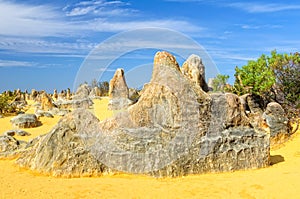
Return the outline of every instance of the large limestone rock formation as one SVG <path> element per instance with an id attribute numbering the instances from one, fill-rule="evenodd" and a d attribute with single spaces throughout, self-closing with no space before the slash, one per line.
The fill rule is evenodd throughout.
<path id="1" fill-rule="evenodd" d="M 129 98 L 129 90 L 126 83 L 123 69 L 117 69 L 113 77 L 110 81 L 109 86 L 109 99 L 110 97 L 109 104 L 109 109 L 114 110 L 118 110 L 126 108 L 132 104 L 133 103 Z"/>
<path id="2" fill-rule="evenodd" d="M 209 91 L 207 84 L 205 80 L 205 68 L 202 62 L 202 60 L 199 56 L 192 54 L 192 55 L 188 57 L 188 58 L 184 63 L 181 69 L 182 73 L 190 79 L 195 85 L 200 86 L 205 92 Z"/>
<path id="3" fill-rule="evenodd" d="M 18 163 L 23 166 L 43 172 L 58 175 L 77 176 L 98 174 L 104 172 L 122 171 L 132 173 L 142 173 L 157 176 L 177 176 L 195 173 L 229 171 L 243 169 L 266 167 L 269 163 L 269 135 L 262 131 L 253 129 L 244 113 L 244 109 L 240 100 L 235 94 L 219 94 L 207 95 L 202 89 L 181 73 L 180 69 L 174 57 L 166 52 L 158 52 L 155 57 L 152 77 L 150 83 L 144 86 L 139 99 L 136 103 L 107 120 L 100 122 L 86 110 L 78 110 L 63 118 L 51 132 L 35 140 L 19 158 Z"/>

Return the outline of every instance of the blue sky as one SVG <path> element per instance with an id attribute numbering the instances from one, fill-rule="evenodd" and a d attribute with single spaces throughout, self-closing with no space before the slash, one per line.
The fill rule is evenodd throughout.
<path id="1" fill-rule="evenodd" d="M 267 54 L 275 49 L 279 52 L 295 52 L 300 50 L 300 28 L 299 19 L 300 3 L 294 0 L 285 2 L 276 0 L 271 1 L 189 0 L 108 0 L 78 1 L 72 0 L 67 2 L 55 0 L 4 1 L 0 0 L 0 91 L 17 88 L 30 90 L 34 88 L 40 90 L 44 89 L 49 91 L 65 89 L 69 87 L 73 89 L 74 80 L 83 62 L 89 53 L 99 44 L 112 36 L 121 32 L 141 28 L 165 28 L 180 32 L 194 40 L 205 48 L 221 73 L 230 75 L 230 83 L 234 80 L 234 67 L 246 64 L 248 60 L 257 58 L 263 53 Z M 113 76 L 114 68 L 123 67 L 127 72 L 138 66 L 151 63 L 156 49 L 135 51 L 119 58 L 106 71 L 106 75 L 99 77 L 100 81 L 108 80 Z M 147 80 L 151 76 L 150 72 L 143 71 L 140 78 Z M 161 38 L 152 38 L 159 43 Z M 105 70 L 100 67 L 98 71 Z M 184 61 L 179 59 L 180 64 Z M 176 42 L 172 45 L 176 46 Z"/>

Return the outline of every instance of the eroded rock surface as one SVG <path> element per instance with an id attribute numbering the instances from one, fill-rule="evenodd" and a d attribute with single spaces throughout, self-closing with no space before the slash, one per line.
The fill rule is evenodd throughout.
<path id="1" fill-rule="evenodd" d="M 7 135 L 2 135 L 4 136 L 0 136 L 0 158 L 11 158 L 19 154 L 21 149 L 25 147 L 26 143 L 27 142 L 21 141 L 20 141 L 11 136 Z"/>
<path id="2" fill-rule="evenodd" d="M 49 173 L 55 176 L 73 177 L 101 175 L 102 173 L 113 172 L 106 167 L 95 158 L 91 152 L 90 146 L 94 144 L 95 140 L 90 136 L 95 136 L 95 132 L 98 132 L 98 128 L 99 120 L 87 110 L 82 109 L 78 109 L 62 118 L 54 128 L 48 134 L 38 137 L 27 144 L 26 150 L 17 161 L 18 165 L 43 173 Z"/>
<path id="3" fill-rule="evenodd" d="M 145 85 L 137 102 L 107 120 L 100 122 L 89 112 L 81 109 L 69 114 L 63 118 L 51 132 L 35 140 L 28 146 L 27 150 L 18 160 L 18 164 L 45 173 L 50 173 L 57 176 L 74 176 L 97 175 L 102 173 L 120 171 L 132 173 L 142 173 L 157 176 L 177 176 L 195 173 L 227 171 L 264 167 L 269 164 L 269 135 L 252 127 L 245 115 L 242 103 L 236 95 L 230 94 L 217 94 L 209 95 L 185 76 L 181 72 L 175 57 L 166 52 L 158 52 L 155 56 L 151 81 Z M 118 96 L 128 97 L 128 91 L 126 95 L 118 94 Z"/>

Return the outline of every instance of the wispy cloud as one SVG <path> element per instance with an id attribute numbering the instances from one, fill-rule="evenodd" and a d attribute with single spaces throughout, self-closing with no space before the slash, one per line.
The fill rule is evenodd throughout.
<path id="1" fill-rule="evenodd" d="M 0 1 L 0 49 L 4 51 L 13 52 L 32 53 L 36 53 L 40 54 L 47 53 L 57 54 L 57 56 L 70 56 L 81 57 L 97 45 L 88 39 L 85 41 L 80 41 L 76 38 L 85 38 L 95 33 L 109 32 L 113 33 L 125 31 L 133 29 L 153 27 L 166 28 L 178 30 L 185 30 L 185 32 L 202 32 L 203 28 L 193 24 L 188 21 L 169 18 L 170 19 L 147 19 L 141 16 L 138 20 L 126 15 L 130 15 L 136 12 L 128 7 L 128 3 L 121 1 L 95 0 L 91 1 L 83 1 L 76 4 L 67 6 L 64 9 L 49 5 L 36 5 L 14 2 Z M 112 15 L 119 16 L 118 18 L 111 18 Z"/>
<path id="2" fill-rule="evenodd" d="M 120 1 L 110 1 L 98 0 L 94 0 L 92 1 L 86 1 L 80 2 L 74 5 L 69 5 L 63 8 L 63 11 L 65 11 L 67 16 L 77 16 L 88 15 L 103 16 L 107 17 L 116 16 L 129 16 L 137 12 L 137 10 L 136 10 L 128 8 L 125 7 L 131 4 Z"/>
<path id="3" fill-rule="evenodd" d="M 33 67 L 37 66 L 37 63 L 31 62 L 22 61 L 6 60 L 0 60 L 0 67 Z"/>
<path id="4" fill-rule="evenodd" d="M 166 0 L 164 1 L 170 2 L 191 3 L 199 3 L 213 5 L 220 7 L 229 7 L 238 9 L 243 10 L 250 13 L 262 13 L 275 12 L 291 10 L 299 10 L 300 8 L 300 4 L 289 4 L 288 2 L 279 4 L 280 3 L 274 3 L 254 2 L 243 2 L 239 1 L 233 2 L 229 0 Z"/>
<path id="5" fill-rule="evenodd" d="M 0 20 L 0 35 L 30 37 L 65 37 L 85 35 L 89 32 L 118 32 L 138 28 L 153 27 L 170 28 L 180 30 L 184 30 L 187 32 L 195 32 L 200 30 L 201 28 L 188 22 L 183 20 L 169 19 L 149 20 L 141 18 L 139 19 L 135 19 L 123 17 L 118 20 L 105 17 L 101 15 L 121 15 L 128 11 L 125 9 L 113 6 L 111 5 L 120 4 L 124 4 L 120 1 L 88 1 L 82 2 L 71 8 L 65 8 L 64 11 L 48 5 L 39 6 L 0 1 L 0 18 L 4 20 Z M 73 18 L 74 16 L 85 15 L 91 13 L 98 14 L 98 16 L 83 18 Z"/>
<path id="6" fill-rule="evenodd" d="M 227 6 L 243 10 L 250 13 L 264 13 L 275 12 L 291 10 L 299 10 L 300 8 L 300 4 L 290 4 L 286 3 L 284 4 L 266 3 L 256 3 L 240 2 L 237 2 L 233 3 L 227 4 Z"/>
<path id="7" fill-rule="evenodd" d="M 239 26 L 243 29 L 254 29 L 252 30 L 261 29 L 276 29 L 284 27 L 281 25 L 276 25 L 266 24 L 262 25 L 248 24 L 237 24 L 237 26 Z"/>
<path id="8" fill-rule="evenodd" d="M 51 54 L 49 53 L 56 54 L 76 54 L 84 52 L 87 52 L 94 48 L 96 45 L 95 43 L 85 42 L 64 42 L 50 41 L 45 39 L 39 38 L 28 38 L 24 39 L 23 37 L 2 37 L 4 36 L 0 37 L 0 49 L 5 50 L 10 52 L 33 53 L 44 54 L 42 53 Z"/>

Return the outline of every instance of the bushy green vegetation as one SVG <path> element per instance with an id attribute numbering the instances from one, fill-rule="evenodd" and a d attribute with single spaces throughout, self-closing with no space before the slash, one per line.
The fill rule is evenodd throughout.
<path id="1" fill-rule="evenodd" d="M 262 95 L 269 91 L 274 84 L 275 82 L 275 77 L 273 72 L 268 61 L 268 57 L 264 55 L 261 56 L 261 57 L 254 61 L 255 60 L 248 61 L 248 64 L 241 67 L 242 68 L 236 67 L 235 70 L 235 75 L 234 92 L 240 95 L 247 94 L 245 93 L 250 93 L 260 95 Z"/>
<path id="2" fill-rule="evenodd" d="M 300 53 L 279 54 L 275 51 L 276 50 L 272 51 L 270 56 L 263 55 L 255 61 L 249 61 L 247 65 L 240 67 L 242 68 L 236 67 L 235 75 L 236 79 L 234 84 L 233 91 L 237 94 L 241 95 L 247 93 L 251 93 L 259 95 L 270 101 L 275 101 L 281 104 L 288 114 L 290 118 L 299 117 L 300 109 Z"/>
<path id="3" fill-rule="evenodd" d="M 296 108 L 300 108 L 300 53 L 283 54 L 279 54 L 275 51 L 271 51 L 271 57 L 269 57 L 270 67 L 271 67 L 276 78 L 276 86 L 272 88 L 272 96 L 274 100 L 279 102 L 285 105 L 293 106 Z"/>

